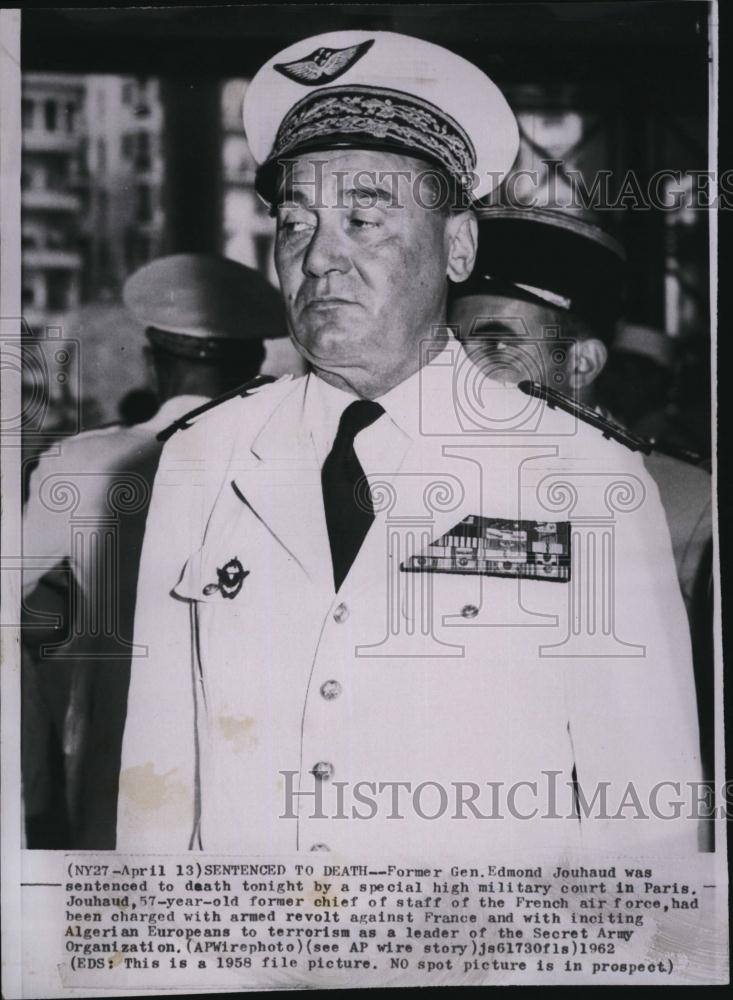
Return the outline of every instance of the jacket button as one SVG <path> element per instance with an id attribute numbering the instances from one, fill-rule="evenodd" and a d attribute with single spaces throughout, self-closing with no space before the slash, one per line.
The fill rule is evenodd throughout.
<path id="1" fill-rule="evenodd" d="M 321 843 L 315 843 L 310 847 L 310 851 L 331 851 L 327 844 Z"/>
<path id="2" fill-rule="evenodd" d="M 333 680 L 328 680 L 323 683 L 320 688 L 320 692 L 323 698 L 327 700 L 332 700 L 339 696 L 342 690 L 341 684 L 337 680 L 331 679 Z"/>
<path id="3" fill-rule="evenodd" d="M 334 767 L 330 762 L 320 761 L 314 765 L 311 772 L 318 781 L 327 781 L 334 774 Z"/>
<path id="4" fill-rule="evenodd" d="M 479 611 L 478 607 L 472 604 L 466 604 L 461 610 L 461 614 L 464 618 L 471 619 L 475 618 L 478 615 Z"/>
<path id="5" fill-rule="evenodd" d="M 349 616 L 349 610 L 347 605 L 343 603 L 340 603 L 333 612 L 333 617 L 336 622 L 340 624 L 347 620 Z"/>

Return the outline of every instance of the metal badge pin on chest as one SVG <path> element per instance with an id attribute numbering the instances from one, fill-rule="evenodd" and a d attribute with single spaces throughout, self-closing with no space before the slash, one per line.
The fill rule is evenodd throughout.
<path id="1" fill-rule="evenodd" d="M 221 568 L 217 568 L 218 583 L 207 584 L 203 589 L 204 596 L 210 596 L 218 590 L 224 598 L 231 599 L 237 596 L 241 589 L 245 578 L 249 575 L 249 571 L 245 570 L 238 558 L 232 558 Z"/>

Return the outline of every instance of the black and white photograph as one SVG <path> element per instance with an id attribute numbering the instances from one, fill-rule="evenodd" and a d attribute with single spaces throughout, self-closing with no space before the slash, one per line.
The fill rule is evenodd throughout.
<path id="1" fill-rule="evenodd" d="M 474 4 L 261 4 L 2 10 L 0 24 L 2 573 L 3 995 L 15 998 L 385 986 L 726 984 L 729 972 L 718 490 L 717 216 L 733 206 L 733 175 L 717 168 L 718 3 L 697 0 Z"/>

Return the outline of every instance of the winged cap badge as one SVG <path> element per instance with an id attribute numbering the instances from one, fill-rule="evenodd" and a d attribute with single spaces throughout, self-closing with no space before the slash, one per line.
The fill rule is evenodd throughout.
<path id="1" fill-rule="evenodd" d="M 331 82 L 348 71 L 372 46 L 375 40 L 371 39 L 343 49 L 320 47 L 304 59 L 274 65 L 274 69 L 286 77 L 305 86 L 316 86 Z"/>

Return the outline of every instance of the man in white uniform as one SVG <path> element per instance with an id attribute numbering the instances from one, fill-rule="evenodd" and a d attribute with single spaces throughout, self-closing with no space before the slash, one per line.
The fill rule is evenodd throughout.
<path id="1" fill-rule="evenodd" d="M 24 513 L 24 589 L 26 608 L 24 691 L 24 785 L 30 847 L 114 848 L 118 772 L 129 675 L 136 582 L 147 508 L 162 445 L 155 436 L 186 413 L 258 374 L 265 354 L 265 339 L 285 335 L 285 319 L 280 295 L 257 271 L 214 254 L 176 254 L 154 260 L 129 277 L 123 291 L 124 303 L 145 332 L 160 407 L 152 418 L 132 426 L 116 425 L 85 431 L 44 452 L 30 477 L 28 499 Z M 62 612 L 59 631 L 38 630 L 38 613 Z M 54 806 L 59 788 L 65 784 L 66 810 Z M 73 588 L 68 609 L 60 606 L 66 588 Z M 69 829 L 64 831 L 58 812 L 67 812 Z M 61 565 L 64 572 L 48 573 Z"/>
<path id="2" fill-rule="evenodd" d="M 257 185 L 277 216 L 276 262 L 293 341 L 313 370 L 217 406 L 172 437 L 161 458 L 147 529 L 138 588 L 136 639 L 149 653 L 134 663 L 120 781 L 117 849 L 263 853 L 328 850 L 333 856 L 471 854 L 523 846 L 566 852 L 581 846 L 664 852 L 696 850 L 696 826 L 673 805 L 699 776 L 694 696 L 686 622 L 658 493 L 638 454 L 567 413 L 480 373 L 445 327 L 448 286 L 471 276 L 478 232 L 470 197 L 484 197 L 511 166 L 518 147 L 517 124 L 501 93 L 479 69 L 440 47 L 392 33 L 348 31 L 302 40 L 270 60 L 247 87 L 244 126 L 258 168 Z"/>

